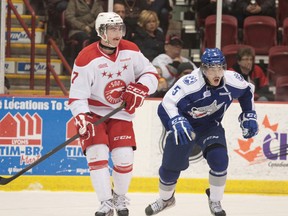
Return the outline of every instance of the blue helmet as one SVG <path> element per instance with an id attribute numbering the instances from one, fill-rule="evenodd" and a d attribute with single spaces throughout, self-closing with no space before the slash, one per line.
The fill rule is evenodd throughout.
<path id="1" fill-rule="evenodd" d="M 226 61 L 224 56 L 221 50 L 217 48 L 206 48 L 201 58 L 201 63 L 206 66 L 210 67 L 211 66 L 219 65 L 223 66 L 226 65 Z"/>

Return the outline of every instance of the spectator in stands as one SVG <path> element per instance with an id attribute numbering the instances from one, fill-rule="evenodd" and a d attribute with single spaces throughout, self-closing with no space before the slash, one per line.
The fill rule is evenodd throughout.
<path id="1" fill-rule="evenodd" d="M 115 0 L 113 4 L 113 12 L 117 13 L 122 19 L 123 20 L 126 27 L 126 33 L 124 37 L 123 38 L 127 40 L 131 40 L 133 34 L 133 30 L 131 29 L 130 25 L 127 25 L 126 23 L 125 16 L 126 18 L 126 13 L 125 4 L 120 0 Z"/>
<path id="2" fill-rule="evenodd" d="M 68 3 L 69 0 L 45 0 L 46 4 L 48 19 L 47 33 L 55 38 L 58 38 L 59 36 L 59 30 L 61 26 L 61 16 L 63 12 L 64 11 L 66 10 Z"/>
<path id="3" fill-rule="evenodd" d="M 238 50 L 236 58 L 237 58 L 237 62 L 230 68 L 228 69 L 235 71 L 239 73 L 243 76 L 245 80 L 254 84 L 255 86 L 255 90 L 254 99 L 260 101 L 264 101 L 273 100 L 273 95 L 269 90 L 269 82 L 262 68 L 254 63 L 254 59 L 255 57 L 253 51 L 249 48 L 244 47 L 246 48 L 241 48 Z"/>
<path id="4" fill-rule="evenodd" d="M 275 0 L 236 0 L 235 7 L 235 11 L 238 22 L 238 26 L 239 28 L 243 28 L 244 21 L 246 17 L 256 15 L 270 16 L 274 18 L 276 18 L 276 9 Z"/>
<path id="5" fill-rule="evenodd" d="M 204 27 L 206 17 L 216 14 L 217 8 L 217 0 L 195 0 L 194 5 L 193 7 L 196 13 L 198 21 L 198 24 L 197 22 L 198 27 Z M 233 2 L 234 1 L 224 0 L 222 3 L 222 14 L 232 14 Z"/>
<path id="6" fill-rule="evenodd" d="M 165 39 L 163 32 L 158 28 L 159 26 L 159 20 L 157 15 L 156 12 L 149 10 L 143 10 L 140 14 L 138 21 L 138 25 L 135 31 L 134 35 L 131 40 L 135 43 L 137 44 L 141 51 L 144 55 L 147 58 L 151 61 L 157 56 L 162 53 L 164 53 L 164 49 Z"/>
<path id="7" fill-rule="evenodd" d="M 179 75 L 178 75 L 177 79 L 179 79 L 181 77 L 190 73 L 195 69 L 196 65 L 195 65 L 189 61 L 187 62 L 180 63 L 177 69 Z"/>
<path id="8" fill-rule="evenodd" d="M 169 26 L 169 20 L 170 20 L 172 16 L 171 11 L 172 13 L 172 8 L 169 0 L 151 0 L 147 2 L 150 4 L 150 10 L 152 10 L 156 12 L 160 22 L 159 26 L 162 30 L 165 37 L 166 36 Z"/>
<path id="9" fill-rule="evenodd" d="M 165 53 L 163 53 L 159 55 L 153 59 L 152 64 L 160 69 L 159 75 L 162 78 L 167 82 L 168 88 L 169 89 L 175 82 L 179 77 L 182 72 L 186 69 L 187 69 L 187 64 L 182 64 L 185 63 L 191 64 L 190 65 L 191 70 L 192 70 L 197 68 L 195 64 L 191 61 L 185 57 L 181 56 L 181 51 L 183 47 L 183 42 L 178 35 L 173 34 L 168 36 L 166 41 L 165 44 Z M 188 66 L 189 69 L 189 65 Z"/>
<path id="10" fill-rule="evenodd" d="M 125 5 L 121 0 L 115 0 L 113 4 L 113 12 L 117 13 L 122 19 L 125 19 L 126 16 Z"/>
<path id="11" fill-rule="evenodd" d="M 85 44 L 89 44 L 98 40 L 99 40 L 95 28 L 95 21 L 98 14 L 103 11 L 102 3 L 97 0 L 69 0 L 65 14 L 65 19 L 68 25 L 69 31 L 69 38 L 78 42 L 75 46 L 75 52 L 71 58 L 72 62 L 74 62 L 74 60 Z"/>
<path id="12" fill-rule="evenodd" d="M 126 12 L 125 19 L 124 21 L 127 28 L 131 29 L 135 29 L 137 26 L 137 21 L 139 18 L 141 11 L 146 10 L 150 10 L 155 11 L 158 17 L 159 21 L 159 26 L 162 30 L 165 36 L 166 34 L 169 26 L 169 22 L 171 15 L 172 8 L 170 5 L 170 1 L 168 0 L 118 0 L 120 1 L 124 4 Z"/>
<path id="13" fill-rule="evenodd" d="M 136 29 L 138 20 L 140 15 L 141 11 L 145 10 L 149 10 L 150 8 L 149 0 L 121 0 L 125 6 L 126 13 L 124 22 L 127 28 L 134 29 Z"/>
<path id="14" fill-rule="evenodd" d="M 169 89 L 168 84 L 165 78 L 163 78 L 162 73 L 162 71 L 160 67 L 156 66 L 158 73 L 161 77 L 160 78 L 158 81 L 158 87 L 156 92 L 149 97 L 163 98 L 166 93 Z M 177 73 L 175 81 L 170 87 L 181 77 L 192 72 L 195 68 L 196 66 L 192 63 L 189 60 L 188 62 L 184 62 L 180 63 L 177 69 L 177 71 L 174 71 Z"/>

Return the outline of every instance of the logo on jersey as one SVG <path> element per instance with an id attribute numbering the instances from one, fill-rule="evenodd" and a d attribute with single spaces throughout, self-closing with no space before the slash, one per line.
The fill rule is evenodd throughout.
<path id="1" fill-rule="evenodd" d="M 109 67 L 108 66 L 108 65 L 109 64 L 106 63 L 98 65 L 99 70 L 100 69 Z"/>
<path id="2" fill-rule="evenodd" d="M 110 82 L 106 85 L 106 86 L 104 90 L 104 96 L 107 101 L 112 104 L 115 104 L 121 102 L 121 96 L 126 87 L 126 85 L 124 81 L 120 80 L 114 80 Z"/>
<path id="3" fill-rule="evenodd" d="M 198 118 L 202 118 L 208 115 L 211 115 L 219 110 L 224 104 L 224 102 L 220 103 L 222 104 L 217 104 L 217 101 L 215 100 L 214 99 L 213 103 L 207 106 L 201 107 L 192 107 L 191 111 L 189 112 L 188 112 L 192 117 L 196 119 Z"/>
<path id="4" fill-rule="evenodd" d="M 190 85 L 196 82 L 197 80 L 195 76 L 191 75 L 192 76 L 187 76 L 183 81 L 186 85 Z"/>
<path id="5" fill-rule="evenodd" d="M 234 74 L 235 78 L 241 81 L 245 80 L 244 79 L 242 75 L 240 74 L 235 72 Z"/>

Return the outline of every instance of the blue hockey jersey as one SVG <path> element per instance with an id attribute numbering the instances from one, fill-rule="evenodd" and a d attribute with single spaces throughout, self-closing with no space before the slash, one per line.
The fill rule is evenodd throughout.
<path id="1" fill-rule="evenodd" d="M 184 116 L 189 122 L 195 131 L 196 133 L 201 132 L 212 126 L 220 124 L 226 111 L 234 99 L 238 99 L 243 112 L 255 110 L 254 103 L 254 85 L 245 81 L 243 77 L 237 72 L 226 70 L 224 72 L 224 77 L 221 83 L 218 87 L 213 87 L 207 84 L 200 69 L 198 68 L 191 73 L 180 78 L 165 95 L 158 108 L 158 114 L 163 124 L 167 131 L 169 130 L 168 123 L 170 119 L 178 115 Z"/>

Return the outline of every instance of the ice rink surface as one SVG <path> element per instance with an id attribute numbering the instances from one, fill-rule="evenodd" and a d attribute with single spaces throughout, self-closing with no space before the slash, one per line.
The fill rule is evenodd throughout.
<path id="1" fill-rule="evenodd" d="M 0 191 L 0 216 L 85 216 L 93 216 L 98 207 L 98 203 L 96 199 L 96 195 L 92 192 L 59 192 L 37 191 L 6 192 Z M 227 216 L 288 216 L 288 196 L 252 195 L 225 194 L 222 203 L 222 207 L 226 210 Z M 207 198 L 205 194 L 176 194 L 176 206 L 173 207 L 158 214 L 160 216 L 209 216 L 210 213 L 207 202 Z M 155 193 L 130 193 L 127 195 L 130 200 L 129 211 L 130 209 L 130 216 L 145 216 L 144 210 L 147 205 L 155 200 L 159 195 Z"/>

